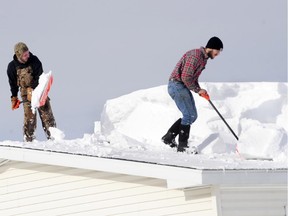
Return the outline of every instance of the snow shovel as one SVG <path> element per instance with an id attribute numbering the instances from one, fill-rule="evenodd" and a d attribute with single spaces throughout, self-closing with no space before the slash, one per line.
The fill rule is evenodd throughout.
<path id="1" fill-rule="evenodd" d="M 210 99 L 210 95 L 209 97 L 208 93 L 204 94 L 200 94 L 200 96 L 206 99 L 207 101 L 208 99 L 208 101 L 217 113 L 219 116 L 223 121 L 234 136 L 236 139 L 237 141 L 238 139 L 238 137 L 232 129 L 228 124 L 226 121 L 214 105 Z"/>

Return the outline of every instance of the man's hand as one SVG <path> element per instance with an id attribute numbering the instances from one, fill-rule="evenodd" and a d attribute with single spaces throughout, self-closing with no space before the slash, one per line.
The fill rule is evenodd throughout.
<path id="1" fill-rule="evenodd" d="M 205 89 L 201 89 L 198 93 L 199 95 L 209 101 L 210 99 L 210 97 Z"/>
<path id="2" fill-rule="evenodd" d="M 14 110 L 18 108 L 19 108 L 20 102 L 20 101 L 17 96 L 13 96 L 12 98 L 11 96 L 11 106 L 12 110 Z"/>
<path id="3" fill-rule="evenodd" d="M 207 91 L 204 89 L 200 89 L 200 91 L 198 93 L 200 96 L 203 95 L 207 94 Z"/>
<path id="4" fill-rule="evenodd" d="M 32 98 L 32 93 L 33 89 L 31 87 L 27 87 L 27 100 L 31 102 Z"/>

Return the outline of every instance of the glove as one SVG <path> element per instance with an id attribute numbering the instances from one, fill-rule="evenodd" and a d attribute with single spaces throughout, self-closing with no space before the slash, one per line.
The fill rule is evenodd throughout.
<path id="1" fill-rule="evenodd" d="M 202 89 L 198 92 L 199 94 L 199 95 L 209 101 L 210 99 L 210 97 L 206 90 Z"/>
<path id="2" fill-rule="evenodd" d="M 12 107 L 11 105 L 12 110 L 14 110 L 18 108 L 19 108 L 20 104 L 20 101 L 17 96 L 13 96 L 12 98 L 11 96 L 11 103 Z"/>
<path id="3" fill-rule="evenodd" d="M 209 101 L 210 99 L 210 95 L 209 97 L 208 93 L 203 93 L 199 95 Z"/>
<path id="4" fill-rule="evenodd" d="M 31 102 L 32 97 L 32 93 L 33 89 L 31 87 L 27 87 L 27 100 Z"/>

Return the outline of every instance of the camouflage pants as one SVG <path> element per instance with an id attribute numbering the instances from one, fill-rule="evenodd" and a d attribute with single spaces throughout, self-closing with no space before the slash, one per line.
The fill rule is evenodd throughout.
<path id="1" fill-rule="evenodd" d="M 31 109 L 31 102 L 27 101 L 27 97 L 26 96 L 22 96 L 23 101 L 26 101 L 28 102 L 23 102 L 24 112 L 24 124 L 23 129 L 24 137 L 24 141 L 29 142 L 33 141 L 35 138 L 35 132 L 37 124 L 37 112 L 33 113 Z M 42 126 L 46 135 L 47 139 L 50 139 L 51 135 L 49 129 L 49 127 L 56 127 L 56 123 L 53 114 L 50 103 L 50 99 L 48 97 L 45 104 L 37 109 L 41 120 L 42 122 Z"/>

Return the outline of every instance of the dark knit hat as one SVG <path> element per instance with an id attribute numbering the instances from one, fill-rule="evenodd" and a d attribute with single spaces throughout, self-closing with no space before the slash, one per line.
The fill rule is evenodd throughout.
<path id="1" fill-rule="evenodd" d="M 211 38 L 210 38 L 206 46 L 206 48 L 209 48 L 218 50 L 222 50 L 223 49 L 223 45 L 222 41 L 217 37 L 215 36 Z"/>
<path id="2" fill-rule="evenodd" d="M 26 44 L 22 42 L 17 43 L 14 47 L 14 51 L 17 58 L 20 58 L 24 52 L 28 51 L 29 50 Z"/>

